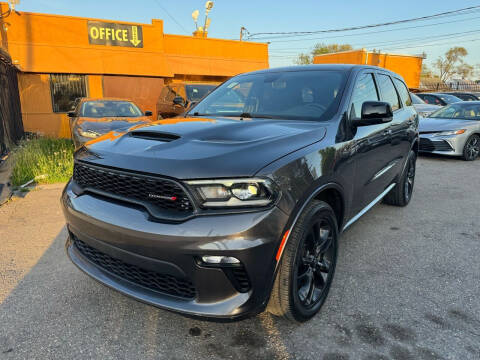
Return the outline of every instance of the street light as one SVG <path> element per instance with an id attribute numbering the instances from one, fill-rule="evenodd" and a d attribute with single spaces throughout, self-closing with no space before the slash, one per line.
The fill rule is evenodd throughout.
<path id="1" fill-rule="evenodd" d="M 199 14 L 199 10 L 196 10 L 192 12 L 192 20 L 193 18 L 195 25 L 197 31 L 198 29 L 198 24 L 197 22 Z"/>
<path id="2" fill-rule="evenodd" d="M 213 8 L 214 2 L 212 1 L 206 1 L 205 6 L 206 11 L 205 12 L 205 18 L 203 30 L 203 37 L 205 37 L 205 34 L 210 24 L 211 20 L 209 18 L 208 20 L 208 15 L 212 8 Z"/>

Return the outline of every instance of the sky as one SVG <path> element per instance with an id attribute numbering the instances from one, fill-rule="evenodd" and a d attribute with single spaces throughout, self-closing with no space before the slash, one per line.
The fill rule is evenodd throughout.
<path id="1" fill-rule="evenodd" d="M 480 1 L 410 0 L 397 1 L 375 0 L 345 0 L 341 1 L 307 0 L 288 1 L 282 0 L 216 0 L 210 13 L 211 23 L 209 30 L 209 37 L 232 39 L 238 39 L 241 26 L 245 27 L 250 34 L 268 32 L 315 31 L 381 23 L 418 17 L 479 5 Z M 465 14 L 371 29 L 296 37 L 279 36 L 261 39 L 262 42 L 269 42 L 270 67 L 292 65 L 298 53 L 310 51 L 316 43 L 349 43 L 355 48 L 375 49 L 386 52 L 417 55 L 425 52 L 427 56 L 425 61 L 429 66 L 440 56 L 453 46 L 463 46 L 468 50 L 467 62 L 473 65 L 480 64 L 480 8 Z M 21 0 L 17 7 L 18 11 L 25 11 L 106 19 L 132 22 L 151 23 L 152 18 L 163 19 L 165 33 L 189 35 L 195 29 L 191 14 L 193 10 L 198 9 L 203 23 L 205 0 L 135 0 Z"/>

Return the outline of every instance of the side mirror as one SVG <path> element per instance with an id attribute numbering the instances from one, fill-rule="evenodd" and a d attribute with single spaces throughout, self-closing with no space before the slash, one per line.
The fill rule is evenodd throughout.
<path id="1" fill-rule="evenodd" d="M 67 113 L 68 117 L 69 117 L 71 118 L 76 117 L 76 113 L 73 111 L 71 111 Z"/>
<path id="2" fill-rule="evenodd" d="M 152 111 L 145 111 L 144 115 L 145 113 L 145 116 L 152 116 L 153 115 Z"/>
<path id="3" fill-rule="evenodd" d="M 374 101 L 367 101 L 362 104 L 361 118 L 353 121 L 356 126 L 365 126 L 386 123 L 391 122 L 393 118 L 393 113 L 390 104 L 386 102 Z"/>
<path id="4" fill-rule="evenodd" d="M 184 107 L 185 107 L 185 101 L 182 96 L 178 96 L 173 99 L 173 103 L 174 105 L 178 105 Z"/>

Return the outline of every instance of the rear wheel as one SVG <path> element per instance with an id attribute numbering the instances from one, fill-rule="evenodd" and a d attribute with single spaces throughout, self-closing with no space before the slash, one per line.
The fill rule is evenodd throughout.
<path id="1" fill-rule="evenodd" d="M 476 159 L 479 156 L 480 152 L 480 138 L 478 135 L 474 134 L 474 135 L 470 136 L 466 143 L 464 147 L 463 152 L 462 158 L 467 161 L 472 161 Z"/>
<path id="2" fill-rule="evenodd" d="M 294 321 L 303 322 L 313 317 L 320 309 L 327 297 L 333 277 L 336 265 L 338 242 L 338 232 L 335 214 L 330 206 L 322 201 L 313 201 L 305 209 L 291 233 L 280 262 L 275 282 L 267 309 L 272 314 L 285 317 Z"/>
<path id="3" fill-rule="evenodd" d="M 408 156 L 406 165 L 400 178 L 398 182 L 394 188 L 384 197 L 384 202 L 390 205 L 399 206 L 406 206 L 410 201 L 412 197 L 413 193 L 415 177 L 416 167 L 416 156 L 415 152 L 411 150 Z"/>

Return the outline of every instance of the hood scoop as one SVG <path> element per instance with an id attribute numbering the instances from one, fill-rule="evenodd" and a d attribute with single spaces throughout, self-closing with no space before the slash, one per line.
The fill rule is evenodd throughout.
<path id="1" fill-rule="evenodd" d="M 132 137 L 139 138 L 150 140 L 165 142 L 170 142 L 176 140 L 180 138 L 180 136 L 175 134 L 162 132 L 152 131 L 147 131 L 143 130 L 141 131 L 133 131 L 128 134 Z"/>

